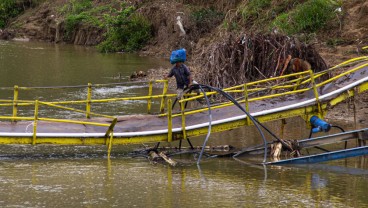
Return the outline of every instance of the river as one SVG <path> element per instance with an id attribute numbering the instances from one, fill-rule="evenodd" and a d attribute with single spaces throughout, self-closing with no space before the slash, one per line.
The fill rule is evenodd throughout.
<path id="1" fill-rule="evenodd" d="M 129 153 L 142 145 L 113 147 L 111 160 L 106 158 L 106 146 L 101 146 L 3 145 L 0 148 L 0 207 L 262 207 L 368 207 L 368 200 L 366 190 L 368 186 L 368 157 L 358 157 L 311 165 L 276 167 L 265 167 L 252 164 L 250 159 L 242 157 L 237 160 L 230 158 L 205 158 L 199 167 L 195 163 L 195 158 L 191 155 L 175 156 L 180 165 L 173 167 L 159 163 L 151 163 L 147 159 L 131 157 Z M 119 82 L 129 82 L 129 76 L 135 71 L 168 66 L 165 60 L 143 57 L 131 54 L 100 54 L 93 49 L 78 46 L 37 43 L 0 41 L 0 89 L 0 99 L 13 99 L 13 92 L 11 88 L 15 85 L 26 87 L 35 86 L 58 86 L 114 83 Z M 230 132 L 213 134 L 210 139 L 210 145 L 228 145 L 243 147 L 260 143 L 259 135 L 253 127 L 244 127 Z M 86 99 L 86 88 L 74 88 L 65 90 L 20 90 L 18 99 L 63 100 Z M 93 98 L 117 97 L 147 94 L 148 90 L 147 85 L 140 83 L 98 88 L 93 91 Z M 110 104 L 110 107 L 94 105 L 93 109 L 103 113 L 123 115 L 144 111 L 144 102 Z M 307 137 L 309 132 L 301 118 L 288 119 L 286 138 L 298 139 Z M 266 124 L 272 131 L 279 133 L 280 121 Z M 81 116 L 77 114 L 63 113 L 61 117 L 72 118 Z M 44 109 L 41 113 L 49 115 L 61 113 Z M 193 138 L 194 145 L 201 145 L 203 138 Z M 23 108 L 18 110 L 21 115 L 27 115 L 29 109 Z M 10 109 L 5 109 L 0 114 L 11 114 Z M 153 91 L 159 92 L 163 90 L 158 86 Z M 348 125 L 344 125 L 344 129 L 353 129 Z"/>

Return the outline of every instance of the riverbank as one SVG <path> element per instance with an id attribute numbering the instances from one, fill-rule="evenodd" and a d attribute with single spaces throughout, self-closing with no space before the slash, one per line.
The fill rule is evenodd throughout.
<path id="1" fill-rule="evenodd" d="M 280 68 L 287 55 L 306 59 L 311 62 L 313 70 L 322 70 L 316 63 L 316 54 L 311 55 L 310 51 L 317 51 L 327 67 L 331 67 L 350 58 L 368 54 L 361 47 L 368 44 L 368 31 L 366 27 L 368 18 L 368 2 L 360 0 L 335 1 L 311 0 L 301 2 L 268 0 L 257 3 L 239 0 L 227 2 L 221 0 L 199 1 L 182 0 L 178 1 L 165 1 L 165 5 L 160 0 L 148 1 L 79 1 L 71 2 L 63 0 L 52 1 L 44 0 L 28 6 L 23 4 L 24 12 L 18 16 L 10 19 L 6 28 L 1 31 L 0 37 L 4 39 L 39 41 L 44 41 L 56 43 L 69 43 L 79 45 L 95 46 L 106 40 L 107 23 L 117 20 L 113 18 L 125 14 L 130 15 L 131 10 L 125 10 L 132 7 L 133 16 L 142 16 L 150 21 L 152 38 L 148 40 L 139 52 L 143 56 L 155 56 L 168 58 L 172 50 L 179 48 L 186 48 L 188 53 L 188 65 L 197 81 L 219 87 L 225 87 L 229 84 L 236 84 L 261 78 L 270 69 L 275 70 L 275 74 L 280 73 Z M 267 43 L 267 35 L 263 42 L 265 49 L 276 48 L 268 54 L 281 54 L 270 58 L 260 56 L 267 56 L 251 47 L 263 33 L 278 37 L 281 33 L 283 38 L 289 38 L 294 41 L 288 46 L 288 50 L 282 51 L 286 46 L 278 47 L 279 42 Z M 295 19 L 302 10 L 305 15 L 310 15 L 307 9 L 316 4 L 327 11 L 321 14 L 327 15 L 325 22 L 299 22 Z M 159 68 L 150 70 L 148 79 L 161 79 L 170 69 Z M 293 46 L 305 45 L 303 49 L 294 50 Z M 226 79 L 226 82 L 219 82 L 213 83 L 213 80 Z M 169 83 L 174 89 L 175 82 L 172 78 Z M 264 61 L 253 62 L 257 60 L 269 60 L 268 64 L 263 64 Z M 290 24 L 284 24 L 286 14 Z M 253 35 L 254 39 L 250 41 L 246 38 Z M 306 27 L 295 27 L 303 23 Z M 239 69 L 243 69 L 239 77 Z M 317 15 L 315 11 L 311 17 Z M 248 44 L 245 48 L 244 42 Z"/>

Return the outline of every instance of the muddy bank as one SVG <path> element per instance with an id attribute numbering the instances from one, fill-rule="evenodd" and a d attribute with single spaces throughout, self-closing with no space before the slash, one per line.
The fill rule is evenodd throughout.
<path id="1" fill-rule="evenodd" d="M 137 7 L 137 12 L 148 18 L 152 24 L 152 31 L 153 37 L 140 53 L 144 55 L 167 57 L 168 60 L 171 51 L 180 48 L 186 48 L 188 52 L 188 65 L 194 75 L 194 80 L 210 84 L 215 79 L 227 79 L 218 81 L 218 87 L 227 87 L 226 83 L 233 85 L 245 80 L 247 74 L 243 71 L 252 70 L 251 76 L 260 75 L 255 68 L 249 69 L 245 67 L 243 61 L 247 51 L 233 43 L 226 45 L 227 40 L 234 42 L 238 40 L 243 41 L 244 34 L 254 34 L 260 29 L 249 23 L 239 21 L 242 7 L 246 1 L 237 0 L 233 1 L 218 0 L 202 1 L 182 0 L 176 1 L 172 0 L 164 1 L 159 0 L 147 1 L 132 0 L 131 4 Z M 0 38 L 26 41 L 38 40 L 56 43 L 67 43 L 93 46 L 104 40 L 105 29 L 89 24 L 78 24 L 72 32 L 66 38 L 65 17 L 61 11 L 68 1 L 64 0 L 47 1 L 35 8 L 31 8 L 11 22 L 7 28 L 0 32 Z M 292 38 L 302 40 L 309 39 L 309 45 L 315 48 L 329 67 L 353 57 L 368 54 L 360 49 L 368 43 L 368 28 L 366 27 L 368 18 L 368 2 L 360 0 L 348 0 L 344 2 L 337 22 L 337 27 L 331 26 L 312 34 L 299 34 Z M 146 79 L 161 79 L 170 69 L 152 69 Z M 121 1 L 97 1 L 93 1 L 94 7 L 110 5 L 114 2 L 123 2 Z M 276 62 L 270 65 L 273 71 L 283 64 L 276 63 L 281 59 L 275 58 Z M 211 65 L 212 58 L 211 54 L 223 58 Z M 302 54 L 293 55 L 303 57 L 313 63 L 313 59 Z M 235 29 L 231 30 L 225 23 L 233 22 Z M 341 117 L 346 118 L 345 114 L 347 110 L 342 107 Z M 171 78 L 170 85 L 174 88 L 175 80 Z M 213 46 L 223 46 L 226 50 L 219 51 L 219 47 Z M 244 73 L 238 74 L 240 67 Z M 259 71 L 264 72 L 265 68 Z M 360 97 L 356 99 L 365 99 Z M 98 18 L 102 17 L 102 13 Z M 261 68 L 257 65 L 257 69 Z"/>

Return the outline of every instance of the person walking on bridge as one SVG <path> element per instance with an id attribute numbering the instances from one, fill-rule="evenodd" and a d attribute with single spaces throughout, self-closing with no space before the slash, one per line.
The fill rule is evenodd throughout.
<path id="1" fill-rule="evenodd" d="M 170 71 L 164 78 L 165 79 L 167 79 L 174 76 L 176 80 L 177 89 L 176 90 L 177 94 L 177 98 L 178 100 L 182 99 L 186 89 L 192 84 L 192 77 L 190 71 L 186 65 L 184 63 L 180 62 L 176 62 L 174 66 Z"/>
<path id="2" fill-rule="evenodd" d="M 187 66 L 182 62 L 186 62 L 186 50 L 184 49 L 180 49 L 172 52 L 170 59 L 170 64 L 175 64 L 168 74 L 163 79 L 167 79 L 174 76 L 176 80 L 177 88 L 177 100 L 178 100 L 182 99 L 186 89 L 192 84 L 192 77 L 190 71 Z"/>

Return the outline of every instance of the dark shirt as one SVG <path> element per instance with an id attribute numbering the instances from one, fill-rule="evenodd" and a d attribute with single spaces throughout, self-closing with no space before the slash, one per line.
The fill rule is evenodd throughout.
<path id="1" fill-rule="evenodd" d="M 175 65 L 171 70 L 168 76 L 169 77 L 175 76 L 176 80 L 178 90 L 179 89 L 183 89 L 189 85 L 189 80 L 190 72 L 186 65 L 182 64 L 178 67 Z"/>

